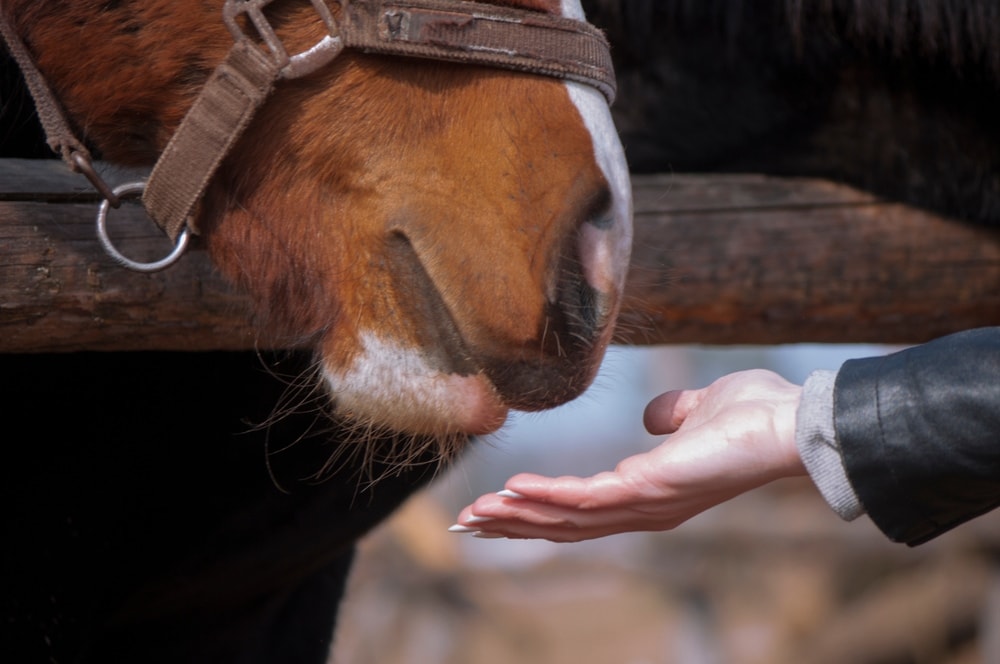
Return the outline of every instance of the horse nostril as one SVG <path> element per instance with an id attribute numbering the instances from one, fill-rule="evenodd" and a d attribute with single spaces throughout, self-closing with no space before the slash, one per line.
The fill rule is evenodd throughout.
<path id="1" fill-rule="evenodd" d="M 569 331 L 572 336 L 587 344 L 598 338 L 614 317 L 619 293 L 621 289 L 627 254 L 622 252 L 622 225 L 616 217 L 613 195 L 606 187 L 596 189 L 580 204 L 572 218 L 576 220 L 572 235 L 567 238 L 550 287 L 550 306 L 546 317 L 548 329 Z"/>
<path id="2" fill-rule="evenodd" d="M 566 261 L 561 273 L 557 299 L 546 314 L 552 331 L 564 330 L 576 342 L 582 342 L 585 347 L 589 346 L 603 331 L 613 314 L 614 295 L 594 288 L 581 273 L 579 261 Z"/>
<path id="3" fill-rule="evenodd" d="M 600 301 L 595 304 L 603 304 L 603 308 L 607 308 L 607 300 L 614 299 L 623 282 L 623 275 L 627 259 L 622 247 L 621 236 L 613 214 L 608 213 L 582 224 L 577 231 L 576 248 L 585 285 L 596 292 L 595 298 Z"/>
<path id="4" fill-rule="evenodd" d="M 603 231 L 609 231 L 615 224 L 614 210 L 607 208 L 596 214 L 585 219 L 584 223 L 591 225 Z"/>

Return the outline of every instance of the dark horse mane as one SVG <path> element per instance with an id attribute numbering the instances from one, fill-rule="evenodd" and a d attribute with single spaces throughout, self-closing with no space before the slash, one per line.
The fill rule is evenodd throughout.
<path id="1" fill-rule="evenodd" d="M 1000 122 L 1000 4 L 987 0 L 760 0 L 582 0 L 587 13 L 609 34 L 619 80 L 619 97 L 613 109 L 632 172 L 750 172 L 786 176 L 822 177 L 844 182 L 882 196 L 971 221 L 1000 225 Z"/>
<path id="2" fill-rule="evenodd" d="M 634 57 L 642 57 L 651 46 L 661 41 L 663 28 L 713 30 L 731 40 L 733 46 L 748 38 L 770 36 L 785 42 L 798 52 L 847 47 L 903 58 L 919 57 L 931 61 L 946 61 L 958 69 L 969 66 L 980 67 L 1000 76 L 1000 5 L 989 0 L 958 2 L 947 0 L 775 0 L 771 2 L 748 2 L 738 0 L 587 0 L 588 15 L 612 34 L 622 38 L 613 40 L 619 50 Z"/>

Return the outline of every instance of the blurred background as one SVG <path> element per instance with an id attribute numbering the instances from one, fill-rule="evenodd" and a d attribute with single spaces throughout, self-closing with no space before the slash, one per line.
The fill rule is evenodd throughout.
<path id="1" fill-rule="evenodd" d="M 812 369 L 837 369 L 844 360 L 895 351 L 885 346 L 791 345 L 775 347 L 612 347 L 594 386 L 579 400 L 545 414 L 516 414 L 501 432 L 479 441 L 460 462 L 362 542 L 342 616 L 331 664 L 571 664 L 779 664 L 790 663 L 953 664 L 1000 663 L 1000 578 L 996 572 L 1000 519 L 990 514 L 915 549 L 889 542 L 866 517 L 845 524 L 828 507 L 807 479 L 779 481 L 708 511 L 670 532 L 621 535 L 577 544 L 478 539 L 445 531 L 461 508 L 483 493 L 499 490 L 508 477 L 518 472 L 587 475 L 613 468 L 619 459 L 655 447 L 661 440 L 644 432 L 640 417 L 647 401 L 667 389 L 704 386 L 723 374 L 746 368 L 769 368 L 800 384 Z"/>

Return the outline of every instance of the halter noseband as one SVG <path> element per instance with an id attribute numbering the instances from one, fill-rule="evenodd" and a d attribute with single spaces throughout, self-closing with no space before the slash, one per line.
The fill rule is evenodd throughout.
<path id="1" fill-rule="evenodd" d="M 326 34 L 312 47 L 301 53 L 289 54 L 262 12 L 273 0 L 226 0 L 222 15 L 236 41 L 223 62 L 216 68 L 159 158 L 143 188 L 142 201 L 149 215 L 174 242 L 185 243 L 195 209 L 217 168 L 280 79 L 292 79 L 312 73 L 335 59 L 346 48 L 368 53 L 412 57 L 487 66 L 581 82 L 599 90 L 611 104 L 617 88 L 608 44 L 601 31 L 587 23 L 534 11 L 459 0 L 339 0 L 340 14 L 335 18 L 324 0 L 309 0 L 326 27 Z M 105 199 L 97 222 L 101 233 L 108 206 L 117 207 L 119 195 L 134 195 L 141 183 L 132 183 L 111 191 L 90 166 L 90 154 L 71 133 L 58 105 L 17 36 L 0 14 L 0 31 L 24 74 L 50 143 L 76 171 L 84 172 Z M 135 264 L 114 251 L 111 255 L 131 268 L 147 271 L 162 269 L 169 263 Z M 262 49 L 243 30 L 248 21 L 267 49 Z M 102 243 L 111 246 L 102 233 Z"/>

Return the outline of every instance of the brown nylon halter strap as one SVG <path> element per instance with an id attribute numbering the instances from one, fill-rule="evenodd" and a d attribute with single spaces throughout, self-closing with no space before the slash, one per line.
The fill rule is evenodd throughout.
<path id="1" fill-rule="evenodd" d="M 256 111 L 271 92 L 279 71 L 276 63 L 257 47 L 245 41 L 235 43 L 225 59 L 212 74 L 161 155 L 148 178 L 142 200 L 148 214 L 172 240 L 176 240 L 186 225 L 196 232 L 191 221 L 194 211 L 219 165 L 249 123 Z"/>
<path id="2" fill-rule="evenodd" d="M 310 50 L 290 56 L 280 43 L 262 11 L 272 0 L 225 0 L 224 17 L 237 41 L 223 62 L 214 71 L 157 162 L 144 189 L 143 202 L 149 215 L 174 242 L 192 222 L 193 215 L 214 173 L 279 79 L 303 76 L 326 64 L 347 47 L 370 53 L 440 60 L 500 68 L 581 82 L 600 90 L 611 104 L 615 94 L 615 80 L 608 43 L 599 30 L 584 22 L 539 12 L 461 0 L 339 0 L 340 12 L 335 19 L 324 0 L 309 0 L 326 25 L 328 34 Z M 108 201 L 117 206 L 117 196 L 91 168 L 89 152 L 73 133 L 58 102 L 21 41 L 0 10 L 0 33 L 25 76 L 50 146 L 62 155 L 72 169 L 82 172 Z M 239 29 L 238 18 L 244 13 L 267 48 L 259 47 Z"/>
<path id="3" fill-rule="evenodd" d="M 82 173 L 108 202 L 114 207 L 119 207 L 119 199 L 93 167 L 92 157 L 88 149 L 77 137 L 71 128 L 65 112 L 45 79 L 35 64 L 25 45 L 8 20 L 4 13 L 0 10 L 0 37 L 7 47 L 9 53 L 20 69 L 33 101 L 49 147 L 61 156 L 71 170 Z"/>
<path id="4" fill-rule="evenodd" d="M 601 32 L 587 23 L 543 13 L 460 0 L 340 0 L 341 14 L 334 20 L 323 0 L 310 0 L 327 25 L 329 36 L 304 54 L 289 56 L 268 24 L 262 10 L 272 0 L 227 0 L 225 15 L 238 41 L 222 65 L 212 75 L 157 163 L 147 183 L 143 201 L 150 216 L 175 241 L 185 226 L 191 227 L 195 210 L 216 169 L 279 79 L 305 75 L 335 57 L 345 47 L 365 52 L 450 61 L 488 66 L 578 81 L 597 88 L 612 102 L 615 92 L 615 80 L 608 44 Z M 238 14 L 245 13 L 270 52 L 256 46 L 236 27 Z"/>
<path id="5" fill-rule="evenodd" d="M 375 53 L 452 61 L 501 68 L 578 81 L 599 89 L 611 104 L 615 94 L 615 78 L 608 44 L 602 32 L 587 23 L 562 17 L 506 7 L 453 0 L 385 0 L 377 2 L 345 2 L 339 21 L 345 47 Z"/>
<path id="6" fill-rule="evenodd" d="M 72 158 L 72 153 L 77 152 L 89 156 L 89 151 L 76 137 L 69 124 L 61 107 L 22 41 L 8 21 L 4 13 L 0 10 L 0 33 L 11 55 L 20 68 L 26 84 L 34 102 L 39 119 L 45 133 L 47 142 L 50 148 L 61 155 L 64 160 L 74 171 L 78 169 Z"/>

